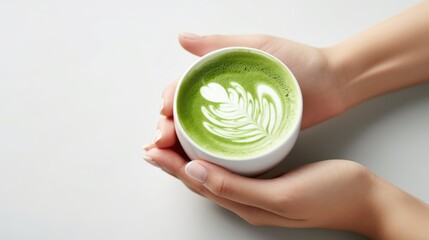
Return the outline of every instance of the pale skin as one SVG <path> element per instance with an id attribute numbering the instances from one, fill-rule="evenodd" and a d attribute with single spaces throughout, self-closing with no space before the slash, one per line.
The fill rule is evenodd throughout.
<path id="1" fill-rule="evenodd" d="M 161 114 L 165 117 L 160 120 L 155 141 L 145 147 L 146 153 L 144 159 L 179 179 L 193 191 L 232 211 L 251 224 L 290 227 L 317 227 L 353 231 L 379 240 L 429 239 L 429 206 L 425 203 L 380 178 L 360 164 L 346 160 L 327 160 L 305 165 L 273 179 L 261 179 L 249 178 L 234 174 L 218 166 L 202 160 L 189 161 L 178 146 L 172 118 L 173 95 L 177 82 L 174 82 L 164 90 Z M 257 48 L 273 54 L 290 67 L 296 76 L 303 92 L 304 106 L 302 128 L 307 128 L 327 119 L 337 116 L 350 108 L 371 98 L 429 80 L 429 6 L 429 2 L 425 1 L 392 18 L 385 21 L 343 42 L 328 48 L 317 48 L 276 37 L 260 35 L 240 35 L 228 36 L 218 35 L 202 36 L 186 33 L 179 35 L 180 44 L 188 51 L 199 56 L 220 48 L 234 46 L 243 46 Z"/>

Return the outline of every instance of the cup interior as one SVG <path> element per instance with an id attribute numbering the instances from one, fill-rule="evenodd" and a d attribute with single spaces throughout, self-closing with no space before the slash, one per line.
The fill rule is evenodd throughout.
<path id="1" fill-rule="evenodd" d="M 301 125 L 302 107 L 303 107 L 301 90 L 295 77 L 286 65 L 276 58 L 269 54 L 256 49 L 239 47 L 227 48 L 217 50 L 206 55 L 201 58 L 188 69 L 179 81 L 175 94 L 174 109 L 174 117 L 176 129 L 181 143 L 184 147 L 186 152 L 196 152 L 196 154 L 207 156 L 211 158 L 226 160 L 240 161 L 253 160 L 263 157 L 269 157 L 272 152 L 278 151 L 279 148 L 285 148 L 285 145 L 289 145 L 294 144 Z M 184 81 L 189 81 L 188 76 L 206 64 L 210 63 L 211 60 L 217 57 L 232 52 L 245 52 L 262 56 L 268 60 L 274 62 L 286 72 L 289 74 L 288 80 L 296 91 L 296 94 L 293 109 L 296 116 L 290 124 L 289 128 L 273 148 L 267 151 L 252 156 L 242 157 L 230 156 L 226 157 L 215 152 L 210 151 L 200 146 L 188 133 L 183 127 L 180 119 L 182 113 L 178 111 L 178 96 L 180 92 L 188 90 L 189 83 L 184 83 Z M 227 88 L 219 91 L 220 85 L 212 84 L 209 83 L 201 88 L 202 95 L 206 94 L 208 99 L 214 102 L 220 101 L 215 98 L 221 96 L 240 95 L 244 98 L 247 94 L 239 93 L 243 91 L 239 86 Z M 213 117 L 213 113 L 218 113 L 213 108 L 208 107 L 203 109 L 208 112 L 206 116 Z M 267 95 L 266 99 L 260 98 L 261 102 L 267 99 L 272 100 L 274 97 L 269 98 L 270 90 L 264 89 L 260 91 Z M 235 136 L 234 134 L 220 131 L 224 136 Z M 212 121 L 221 125 L 222 121 L 218 122 L 214 120 Z M 217 96 L 215 90 L 219 90 Z M 218 129 L 214 129 L 215 134 Z M 222 122 L 228 123 L 227 120 Z M 185 149 L 193 149 L 187 151 Z"/>

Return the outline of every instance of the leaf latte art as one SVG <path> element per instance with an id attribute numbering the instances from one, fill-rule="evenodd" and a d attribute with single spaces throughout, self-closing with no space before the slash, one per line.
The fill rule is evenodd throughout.
<path id="1" fill-rule="evenodd" d="M 208 160 L 213 156 L 217 159 L 240 160 L 254 160 L 268 153 L 279 151 L 288 151 L 286 144 L 290 137 L 294 137 L 296 130 L 300 124 L 300 115 L 302 111 L 302 102 L 299 87 L 291 72 L 278 60 L 271 56 L 259 51 L 245 48 L 227 49 L 207 54 L 193 65 L 182 78 L 176 91 L 175 100 L 174 117 L 176 130 L 180 143 L 189 147 L 184 151 L 193 158 Z"/>
<path id="2" fill-rule="evenodd" d="M 263 139 L 267 142 L 273 141 L 279 129 L 283 114 L 282 101 L 276 92 L 270 87 L 264 84 L 258 84 L 256 88 L 256 92 L 255 96 L 248 92 L 239 84 L 235 82 L 230 82 L 230 87 L 226 88 L 216 82 L 212 82 L 200 88 L 200 92 L 204 99 L 212 103 L 207 106 L 202 106 L 201 111 L 206 119 L 202 123 L 207 130 L 211 133 L 218 136 L 236 143 L 249 143 L 258 141 Z"/>

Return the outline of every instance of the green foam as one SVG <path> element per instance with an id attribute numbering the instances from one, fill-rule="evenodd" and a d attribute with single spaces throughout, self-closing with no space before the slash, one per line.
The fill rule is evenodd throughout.
<path id="1" fill-rule="evenodd" d="M 228 52 L 215 56 L 207 61 L 196 65 L 185 77 L 182 82 L 177 97 L 177 110 L 178 118 L 182 127 L 190 138 L 203 149 L 217 156 L 235 159 L 241 159 L 261 155 L 278 146 L 288 134 L 299 119 L 298 112 L 300 94 L 290 72 L 282 65 L 273 59 L 269 57 L 246 50 L 238 50 L 240 51 Z M 201 109 L 202 106 L 207 106 L 211 105 L 216 108 L 219 104 L 211 102 L 202 96 L 200 91 L 201 87 L 206 86 L 210 83 L 215 83 L 219 84 L 226 89 L 233 88 L 230 82 L 235 82 L 239 84 L 252 96 L 257 96 L 257 88 L 262 83 L 275 91 L 284 104 L 281 106 L 283 114 L 281 124 L 273 135 L 274 139 L 263 138 L 257 141 L 244 143 L 231 141 L 230 140 L 211 133 L 202 123 L 206 118 Z M 271 99 L 268 95 L 267 100 Z"/>

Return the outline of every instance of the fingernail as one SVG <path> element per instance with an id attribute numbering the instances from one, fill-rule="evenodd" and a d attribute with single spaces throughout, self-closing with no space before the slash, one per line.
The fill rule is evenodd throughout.
<path id="1" fill-rule="evenodd" d="M 154 139 L 153 142 L 147 145 L 143 146 L 143 148 L 145 151 L 149 151 L 151 149 L 156 147 L 156 143 L 162 138 L 162 134 L 160 130 L 158 128 L 155 133 Z"/>
<path id="2" fill-rule="evenodd" d="M 162 138 L 162 134 L 160 130 L 158 128 L 155 133 L 155 135 L 153 143 L 155 144 Z"/>
<path id="3" fill-rule="evenodd" d="M 184 38 L 191 39 L 196 39 L 202 37 L 198 35 L 193 33 L 187 32 L 182 32 L 178 34 L 180 35 L 180 36 Z"/>
<path id="4" fill-rule="evenodd" d="M 162 115 L 164 108 L 164 100 L 163 99 L 161 101 L 160 112 Z"/>
<path id="5" fill-rule="evenodd" d="M 201 183 L 205 183 L 207 178 L 207 171 L 202 165 L 197 163 L 193 161 L 190 161 L 185 167 L 185 171 L 187 175 L 191 177 L 197 181 Z"/>
<path id="6" fill-rule="evenodd" d="M 148 151 L 153 148 L 157 146 L 156 145 L 152 143 L 144 146 L 143 145 L 143 149 L 146 151 Z"/>
<path id="7" fill-rule="evenodd" d="M 155 161 L 150 157 L 146 155 L 144 155 L 143 158 L 145 161 L 152 165 L 156 167 L 161 168 L 161 166 Z"/>

